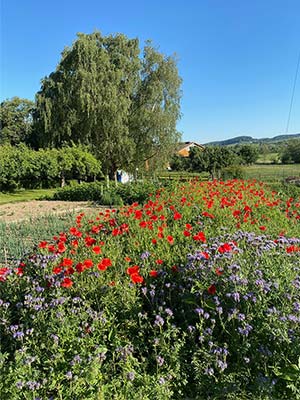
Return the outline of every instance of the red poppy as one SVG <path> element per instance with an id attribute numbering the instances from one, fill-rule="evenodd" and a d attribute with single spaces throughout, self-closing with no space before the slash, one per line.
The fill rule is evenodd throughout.
<path id="1" fill-rule="evenodd" d="M 64 272 L 65 275 L 72 275 L 75 271 L 72 267 L 68 267 Z"/>
<path id="2" fill-rule="evenodd" d="M 94 246 L 92 249 L 92 251 L 96 254 L 101 254 L 102 251 L 101 250 L 100 246 Z"/>
<path id="3" fill-rule="evenodd" d="M 54 267 L 52 271 L 54 274 L 58 274 L 62 271 L 62 267 Z"/>
<path id="4" fill-rule="evenodd" d="M 207 290 L 208 290 L 208 293 L 214 295 L 216 292 L 216 287 L 213 283 Z"/>
<path id="5" fill-rule="evenodd" d="M 38 246 L 40 248 L 46 248 L 48 243 L 46 242 L 48 241 L 41 241 Z"/>
<path id="6" fill-rule="evenodd" d="M 17 267 L 16 269 L 16 273 L 18 276 L 22 276 L 24 273 L 24 271 L 22 267 Z"/>
<path id="7" fill-rule="evenodd" d="M 57 248 L 58 246 L 58 252 L 61 253 L 65 252 L 66 250 L 66 248 L 63 242 L 59 242 Z M 49 250 L 49 247 L 48 248 Z"/>
<path id="8" fill-rule="evenodd" d="M 85 259 L 83 263 L 85 267 L 86 268 L 91 268 L 93 265 L 93 261 L 90 259 L 86 259 L 86 261 Z"/>
<path id="9" fill-rule="evenodd" d="M 128 275 L 130 275 L 134 274 L 139 273 L 139 266 L 135 265 L 136 266 L 128 267 L 126 271 Z"/>
<path id="10" fill-rule="evenodd" d="M 144 278 L 140 275 L 137 273 L 133 273 L 135 274 L 131 274 L 130 277 L 132 282 L 135 283 L 142 283 L 144 282 Z"/>
<path id="11" fill-rule="evenodd" d="M 174 215 L 174 220 L 178 220 L 182 218 L 182 216 L 179 212 L 175 212 Z"/>
<path id="12" fill-rule="evenodd" d="M 73 285 L 73 283 L 71 279 L 66 277 L 67 278 L 64 278 L 61 284 L 62 287 L 69 288 Z"/>
<path id="13" fill-rule="evenodd" d="M 73 260 L 68 258 L 64 258 L 60 265 L 63 266 L 67 267 L 68 266 L 72 266 L 73 264 Z"/>
<path id="14" fill-rule="evenodd" d="M 174 238 L 170 235 L 168 236 L 167 237 L 167 241 L 171 244 L 175 243 L 174 242 Z"/>
<path id="15" fill-rule="evenodd" d="M 78 263 L 75 268 L 77 269 L 75 270 L 79 273 L 82 273 L 85 269 L 85 267 L 82 263 Z"/>
<path id="16" fill-rule="evenodd" d="M 197 234 L 193 236 L 193 239 L 196 241 L 202 241 L 204 243 L 206 242 L 206 238 L 204 232 L 198 232 Z"/>
<path id="17" fill-rule="evenodd" d="M 157 277 L 158 276 L 158 272 L 155 270 L 151 270 L 149 273 L 150 276 L 153 277 Z"/>

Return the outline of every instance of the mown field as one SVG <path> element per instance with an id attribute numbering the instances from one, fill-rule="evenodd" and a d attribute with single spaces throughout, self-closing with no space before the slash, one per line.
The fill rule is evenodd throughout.
<path id="1" fill-rule="evenodd" d="M 143 204 L 135 203 L 115 209 L 96 211 L 94 217 L 81 213 L 68 223 L 53 237 L 44 237 L 16 265 L 0 266 L 0 350 L 0 397 L 7 399 L 207 399 L 300 399 L 300 294 L 300 199 L 275 192 L 260 182 L 231 180 L 226 182 L 192 182 L 154 191 Z"/>
<path id="2" fill-rule="evenodd" d="M 252 165 L 244 168 L 245 174 L 245 179 L 250 179 L 254 178 L 265 182 L 269 182 L 280 181 L 290 176 L 295 176 L 300 177 L 300 164 L 283 165 L 277 164 L 272 165 Z"/>

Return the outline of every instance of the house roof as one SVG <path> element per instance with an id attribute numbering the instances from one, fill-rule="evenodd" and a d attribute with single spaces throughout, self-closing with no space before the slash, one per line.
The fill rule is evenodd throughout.
<path id="1" fill-rule="evenodd" d="M 180 151 L 186 148 L 186 147 L 190 147 L 192 145 L 198 147 L 202 149 L 204 149 L 204 146 L 195 142 L 182 142 L 178 144 L 177 151 Z"/>

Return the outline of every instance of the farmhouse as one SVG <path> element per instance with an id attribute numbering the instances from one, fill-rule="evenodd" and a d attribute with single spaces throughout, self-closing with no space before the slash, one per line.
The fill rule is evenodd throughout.
<path id="1" fill-rule="evenodd" d="M 179 143 L 177 150 L 177 154 L 183 157 L 188 157 L 189 155 L 190 149 L 193 147 L 197 147 L 201 149 L 202 150 L 204 150 L 204 146 L 195 142 L 181 142 L 183 143 Z"/>

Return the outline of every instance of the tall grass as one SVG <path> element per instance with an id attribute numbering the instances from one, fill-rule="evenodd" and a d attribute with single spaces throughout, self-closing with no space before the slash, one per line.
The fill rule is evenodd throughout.
<path id="1" fill-rule="evenodd" d="M 26 253 L 30 252 L 35 244 L 42 240 L 49 240 L 55 235 L 69 227 L 78 211 L 70 212 L 60 215 L 49 214 L 41 217 L 31 218 L 29 220 L 11 223 L 0 222 L 0 264 L 12 264 Z"/>

